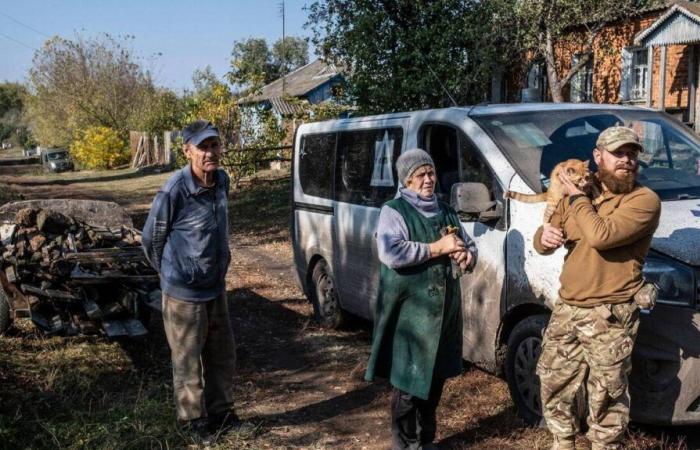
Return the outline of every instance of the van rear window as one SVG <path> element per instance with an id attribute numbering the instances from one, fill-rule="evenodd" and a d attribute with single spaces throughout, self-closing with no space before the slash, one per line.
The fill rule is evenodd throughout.
<path id="1" fill-rule="evenodd" d="M 302 189 L 305 194 L 330 199 L 333 197 L 333 172 L 335 156 L 336 138 L 336 133 L 323 133 L 303 136 L 301 142 L 301 150 L 299 156 L 299 176 Z"/>

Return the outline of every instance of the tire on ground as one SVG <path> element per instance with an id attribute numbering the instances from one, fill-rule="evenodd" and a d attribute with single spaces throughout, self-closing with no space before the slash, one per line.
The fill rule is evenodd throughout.
<path id="1" fill-rule="evenodd" d="M 342 310 L 340 300 L 330 268 L 325 260 L 321 259 L 315 264 L 312 274 L 312 302 L 314 310 L 314 318 L 322 327 L 330 329 L 340 329 L 346 321 L 347 317 L 347 313 Z"/>
<path id="2" fill-rule="evenodd" d="M 542 421 L 539 381 L 535 371 L 541 350 L 542 336 L 549 319 L 548 315 L 536 315 L 528 317 L 517 324 L 512 331 L 508 339 L 505 366 L 505 374 L 511 396 L 520 417 L 529 425 L 539 425 Z"/>
<path id="3" fill-rule="evenodd" d="M 544 425 L 541 409 L 540 390 L 539 378 L 536 374 L 536 365 L 540 355 L 543 334 L 550 316 L 542 314 L 528 317 L 517 324 L 509 336 L 506 355 L 505 374 L 511 396 L 520 417 L 529 425 Z M 586 428 L 583 422 L 587 414 L 587 394 L 584 382 L 576 394 L 576 403 L 574 415 L 579 418 L 582 427 Z"/>

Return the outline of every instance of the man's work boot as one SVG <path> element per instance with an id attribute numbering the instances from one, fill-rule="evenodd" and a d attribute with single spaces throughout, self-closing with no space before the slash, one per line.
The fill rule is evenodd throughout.
<path id="1" fill-rule="evenodd" d="M 564 437 L 554 436 L 552 445 L 551 450 L 575 450 L 575 439 L 573 436 L 569 437 Z"/>
<path id="2" fill-rule="evenodd" d="M 241 420 L 233 410 L 211 415 L 209 419 L 210 427 L 210 432 L 217 434 L 224 434 L 231 431 L 244 436 L 245 437 L 252 434 L 256 427 L 252 423 Z"/>
<path id="3" fill-rule="evenodd" d="M 618 450 L 622 448 L 621 444 L 617 443 L 610 443 L 608 444 L 595 442 L 591 442 L 591 450 Z"/>
<path id="4" fill-rule="evenodd" d="M 205 417 L 203 418 L 195 419 L 187 421 L 179 421 L 181 430 L 197 443 L 207 446 L 213 443 L 214 437 L 210 431 L 208 419 Z"/>

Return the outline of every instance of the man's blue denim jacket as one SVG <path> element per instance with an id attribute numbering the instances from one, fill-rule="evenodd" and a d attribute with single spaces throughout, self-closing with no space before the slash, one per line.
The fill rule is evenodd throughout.
<path id="1" fill-rule="evenodd" d="M 227 174 L 221 169 L 217 170 L 215 187 L 209 188 L 200 187 L 194 180 L 189 164 L 172 176 L 156 195 L 143 230 L 142 245 L 147 258 L 160 275 L 161 289 L 164 293 L 175 298 L 192 302 L 200 302 L 214 299 L 225 291 L 225 277 L 230 259 L 228 244 L 228 200 L 229 180 Z"/>

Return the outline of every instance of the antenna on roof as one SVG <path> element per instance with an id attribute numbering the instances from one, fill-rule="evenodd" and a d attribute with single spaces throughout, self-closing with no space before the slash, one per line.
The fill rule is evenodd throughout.
<path id="1" fill-rule="evenodd" d="M 285 4 L 284 0 L 282 0 L 280 4 L 280 12 L 282 20 L 282 58 L 281 71 L 282 69 L 282 96 L 284 97 L 286 93 L 286 86 L 287 52 L 287 45 L 285 41 Z"/>
<path id="2" fill-rule="evenodd" d="M 425 65 L 448 97 L 451 101 L 453 105 L 453 106 L 457 107 L 458 105 L 450 93 L 442 82 L 432 69 L 429 64 L 426 63 Z M 425 63 L 425 58 L 424 61 Z"/>

